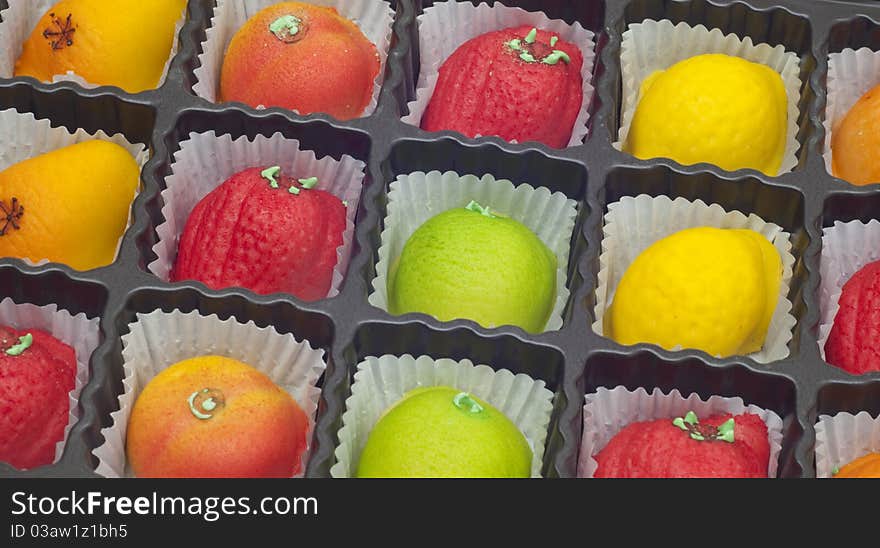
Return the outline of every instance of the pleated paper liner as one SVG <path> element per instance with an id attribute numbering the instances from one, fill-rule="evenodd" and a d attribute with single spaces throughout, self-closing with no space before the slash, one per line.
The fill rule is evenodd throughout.
<path id="1" fill-rule="evenodd" d="M 188 313 L 177 311 L 168 313 L 158 310 L 148 314 L 138 314 L 136 321 L 129 326 L 130 332 L 122 338 L 124 366 L 123 393 L 118 396 L 119 409 L 111 414 L 112 425 L 101 430 L 105 442 L 93 451 L 99 462 L 97 473 L 107 477 L 134 477 L 126 458 L 125 445 L 128 421 L 134 404 L 146 385 L 160 372 L 181 361 L 199 356 L 216 355 L 235 359 L 251 366 L 265 374 L 295 400 L 308 417 L 307 448 L 302 457 L 302 466 L 297 478 L 303 475 L 308 459 L 320 391 L 316 384 L 326 367 L 323 350 L 312 348 L 308 341 L 299 341 L 291 334 L 280 334 L 272 327 L 259 327 L 253 322 L 242 323 L 231 317 L 223 321 L 216 315 L 204 316 L 195 311 Z"/>
<path id="2" fill-rule="evenodd" d="M 7 326 L 20 330 L 40 330 L 45 332 L 74 349 L 76 357 L 76 370 L 75 387 L 69 394 L 69 420 L 64 432 L 64 438 L 57 443 L 54 463 L 59 460 L 63 452 L 69 432 L 79 418 L 78 404 L 80 392 L 89 380 L 89 359 L 99 343 L 99 318 L 88 318 L 82 313 L 74 315 L 54 305 L 39 306 L 27 303 L 17 304 L 10 298 L 5 298 L 0 303 L 0 325 Z"/>
<path id="3" fill-rule="evenodd" d="M 783 434 L 783 421 L 777 414 L 754 405 L 745 405 L 743 399 L 713 396 L 704 401 L 696 392 L 684 397 L 676 388 L 666 395 L 657 387 L 649 394 L 643 387 L 631 392 L 621 385 L 613 389 L 601 387 L 595 393 L 586 395 L 584 410 L 584 428 L 578 462 L 578 477 L 592 478 L 599 465 L 594 457 L 624 428 L 631 423 L 682 417 L 691 410 L 700 418 L 726 413 L 736 414 L 749 413 L 758 415 L 767 426 L 770 452 L 767 477 L 775 478 Z"/>
<path id="4" fill-rule="evenodd" d="M 278 0 L 217 0 L 210 26 L 206 32 L 206 38 L 201 47 L 203 53 L 198 57 L 199 67 L 194 71 L 197 82 L 193 89 L 198 96 L 217 104 L 220 85 L 221 71 L 226 50 L 235 34 L 248 20 L 262 9 L 279 3 Z M 341 16 L 354 22 L 370 42 L 375 45 L 380 59 L 380 70 L 374 84 L 371 102 L 361 116 L 365 117 L 371 115 L 376 108 L 384 77 L 388 53 L 390 49 L 394 12 L 388 2 L 381 0 L 309 0 L 308 4 L 335 8 Z M 316 63 L 326 62 L 317 58 Z"/>
<path id="5" fill-rule="evenodd" d="M 783 81 L 788 101 L 788 117 L 786 143 L 778 175 L 790 172 L 798 165 L 797 155 L 800 145 L 797 139 L 801 82 L 799 57 L 794 53 L 785 51 L 783 46 L 772 47 L 767 44 L 754 44 L 750 38 L 741 39 L 734 34 L 724 34 L 718 29 L 709 30 L 703 25 L 691 26 L 682 22 L 674 26 L 670 20 L 646 20 L 640 23 L 631 24 L 623 36 L 621 51 L 621 64 L 623 84 L 622 109 L 619 139 L 613 146 L 619 150 L 624 148 L 640 97 L 640 92 L 643 81 L 656 71 L 665 70 L 678 62 L 701 54 L 716 53 L 739 57 L 749 61 L 764 64 L 779 73 Z"/>
<path id="6" fill-rule="evenodd" d="M 657 241 L 687 228 L 700 227 L 711 227 L 729 229 L 751 229 L 765 236 L 780 254 L 783 270 L 778 300 L 762 349 L 747 356 L 758 362 L 767 363 L 783 359 L 789 355 L 788 343 L 792 338 L 796 320 L 791 312 L 792 304 L 788 297 L 795 259 L 791 252 L 790 235 L 775 224 L 766 222 L 753 213 L 747 217 L 738 211 L 727 212 L 717 204 L 707 205 L 702 200 L 690 201 L 680 198 L 673 200 L 665 196 L 654 197 L 641 195 L 636 197 L 625 197 L 609 206 L 605 218 L 595 311 L 594 332 L 604 336 L 603 322 L 605 314 L 613 301 L 614 293 L 626 270 L 640 254 Z"/>
<path id="7" fill-rule="evenodd" d="M 521 184 L 516 186 L 508 180 L 497 180 L 489 174 L 479 178 L 473 175 L 463 175 L 453 172 L 432 171 L 428 173 L 416 172 L 400 176 L 390 186 L 387 214 L 378 252 L 377 274 L 372 283 L 373 291 L 369 297 L 370 305 L 388 311 L 387 278 L 390 264 L 399 257 L 407 240 L 426 221 L 439 214 L 452 209 L 463 208 L 473 200 L 521 223 L 534 232 L 557 257 L 556 301 L 549 319 L 543 331 L 554 331 L 562 328 L 562 315 L 569 296 L 567 285 L 567 271 L 571 238 L 577 214 L 577 203 L 559 192 L 551 193 L 547 188 Z"/>
<path id="8" fill-rule="evenodd" d="M 419 45 L 421 70 L 417 84 L 415 100 L 408 104 L 409 114 L 402 118 L 404 122 L 418 127 L 436 88 L 441 65 L 464 43 L 483 34 L 512 27 L 527 25 L 557 34 L 560 39 L 574 44 L 580 48 L 584 59 L 581 73 L 583 81 L 583 99 L 568 146 L 576 146 L 582 143 L 588 133 L 589 107 L 593 96 L 592 73 L 595 62 L 595 38 L 592 32 L 585 29 L 577 22 L 572 25 L 560 20 L 551 19 L 541 12 L 531 12 L 497 3 L 491 6 L 482 2 L 477 6 L 467 2 L 436 2 L 418 17 L 420 41 Z"/>
<path id="9" fill-rule="evenodd" d="M 335 452 L 336 462 L 331 469 L 331 477 L 344 478 L 355 476 L 361 454 L 372 429 L 384 412 L 402 398 L 405 393 L 419 387 L 448 386 L 471 394 L 489 403 L 513 422 L 525 437 L 533 452 L 531 477 L 541 477 L 541 467 L 547 433 L 553 406 L 553 393 L 545 388 L 545 383 L 523 374 L 515 375 L 505 368 L 497 371 L 486 365 L 474 365 L 470 360 L 433 359 L 427 356 L 414 357 L 410 355 L 396 356 L 386 355 L 381 357 L 369 357 L 359 364 L 352 387 L 352 394 L 346 401 L 346 410 L 342 419 L 343 425 L 338 434 L 339 442 Z"/>
<path id="10" fill-rule="evenodd" d="M 871 453 L 880 453 L 880 418 L 872 417 L 868 412 L 860 412 L 854 415 L 850 413 L 842 412 L 833 416 L 821 415 L 815 427 L 816 435 L 815 455 L 817 478 L 832 478 L 835 470 L 844 466 L 859 458 Z"/>
<path id="11" fill-rule="evenodd" d="M 314 189 L 327 191 L 342 200 L 346 206 L 346 227 L 343 233 L 343 244 L 337 248 L 337 260 L 328 297 L 338 295 L 351 255 L 354 232 L 354 223 L 365 175 L 365 163 L 345 155 L 338 161 L 330 157 L 317 158 L 313 151 L 303 150 L 299 142 L 277 133 L 269 137 L 258 135 L 252 140 L 244 136 L 234 139 L 228 135 L 216 135 L 213 131 L 206 133 L 191 133 L 174 156 L 171 175 L 166 179 L 166 187 L 161 194 L 164 205 L 161 211 L 166 221 L 157 227 L 158 242 L 152 247 L 157 258 L 148 265 L 149 271 L 167 282 L 177 256 L 178 244 L 189 217 L 198 202 L 233 175 L 249 168 L 279 166 L 284 174 L 300 178 L 317 177 L 319 182 Z"/>
<path id="12" fill-rule="evenodd" d="M 862 48 L 858 50 L 846 49 L 839 53 L 830 53 L 828 60 L 827 95 L 824 121 L 825 133 L 825 146 L 823 155 L 828 173 L 833 175 L 832 162 L 833 155 L 832 146 L 832 136 L 849 111 L 864 94 L 880 83 L 880 54 L 868 48 Z"/>
<path id="13" fill-rule="evenodd" d="M 49 119 L 38 119 L 31 113 L 20 113 L 14 109 L 0 110 L 0 141 L 3 145 L 0 149 L 0 172 L 16 164 L 42 154 L 75 144 L 96 139 L 111 142 L 123 147 L 133 156 L 141 170 L 149 159 L 150 153 L 144 144 L 132 144 L 121 134 L 108 135 L 100 130 L 91 134 L 81 128 L 72 133 L 62 126 L 53 128 Z M 45 258 L 34 261 L 23 259 L 28 264 L 43 264 L 48 262 Z M 119 251 L 125 231 L 123 231 L 117 243 L 116 256 Z M 126 229 L 131 226 L 132 212 L 130 206 Z M 140 188 L 140 184 L 132 199 L 136 199 Z"/>
<path id="14" fill-rule="evenodd" d="M 24 43 L 44 14 L 60 0 L 7 0 L 8 8 L 0 12 L 0 58 L 0 77 L 7 78 L 12 78 L 16 61 L 21 55 Z M 155 88 L 161 87 L 165 82 L 171 62 L 178 50 L 179 33 L 186 20 L 186 8 L 185 6 L 174 28 L 173 43 L 159 81 Z M 72 81 L 86 88 L 94 88 L 99 86 L 72 72 L 53 76 L 52 82 Z M 116 8 L 108 5 L 111 10 Z"/>

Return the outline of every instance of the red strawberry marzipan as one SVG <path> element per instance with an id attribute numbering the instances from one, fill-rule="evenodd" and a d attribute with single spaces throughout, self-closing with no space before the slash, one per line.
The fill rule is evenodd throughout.
<path id="1" fill-rule="evenodd" d="M 509 141 L 538 141 L 555 148 L 567 146 L 583 102 L 583 84 L 581 72 L 583 57 L 577 46 L 560 39 L 556 35 L 526 26 L 484 34 L 467 42 L 456 50 L 441 66 L 437 86 L 421 122 L 421 127 L 428 131 L 455 130 L 470 137 L 494 135 Z"/>
<path id="2" fill-rule="evenodd" d="M 770 452 L 767 427 L 759 416 L 747 413 L 734 416 L 730 414 L 716 415 L 699 420 L 694 413 L 690 412 L 684 417 L 633 423 L 621 430 L 595 457 L 599 465 L 593 477 L 619 478 L 767 478 Z"/>
<path id="3" fill-rule="evenodd" d="M 319 300 L 327 296 L 331 286 L 333 270 L 337 262 L 337 250 L 342 244 L 346 221 L 346 206 L 333 194 L 312 188 L 318 182 L 316 178 L 296 180 L 281 173 L 281 169 L 276 166 L 268 168 L 252 168 L 234 175 L 199 202 L 189 217 L 180 242 L 178 256 L 171 275 L 172 281 L 197 280 L 212 288 L 243 287 L 260 294 L 289 293 L 307 301 Z"/>
<path id="4" fill-rule="evenodd" d="M 843 287 L 839 300 L 839 309 L 835 317 L 831 332 L 825 345 L 826 361 L 853 374 L 864 374 L 880 370 L 880 292 L 880 261 L 867 264 L 852 276 Z"/>
<path id="5" fill-rule="evenodd" d="M 69 421 L 69 393 L 75 387 L 76 367 L 75 350 L 45 332 L 37 330 L 21 331 L 0 325 L 0 461 L 6 462 L 20 469 L 28 469 L 50 464 L 54 461 L 56 446 L 64 437 L 64 431 Z"/>

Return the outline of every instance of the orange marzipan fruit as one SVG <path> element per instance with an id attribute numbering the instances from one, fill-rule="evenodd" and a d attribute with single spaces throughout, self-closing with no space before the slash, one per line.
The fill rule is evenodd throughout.
<path id="1" fill-rule="evenodd" d="M 880 86 L 877 86 L 863 95 L 849 111 L 841 123 L 832 133 L 832 170 L 834 175 L 856 185 L 865 185 L 880 182 Z"/>
<path id="2" fill-rule="evenodd" d="M 301 114 L 320 112 L 345 120 L 360 116 L 371 101 L 375 80 L 381 66 L 377 50 L 354 23 L 342 17 L 333 9 L 296 2 L 284 2 L 263 9 L 247 21 L 232 39 L 225 55 L 221 73 L 220 96 L 221 101 L 238 101 L 252 106 L 279 107 L 297 111 Z"/>
<path id="3" fill-rule="evenodd" d="M 99 140 L 92 140 L 61 148 L 17 163 L 0 173 L 0 257 L 14 257 L 38 262 L 44 260 L 66 264 L 77 270 L 88 270 L 108 265 L 114 260 L 119 240 L 125 230 L 132 200 L 139 183 L 139 166 L 129 151 L 115 143 Z"/>
<path id="4" fill-rule="evenodd" d="M 302 470 L 302 456 L 307 446 L 308 418 L 294 399 L 262 372 L 242 362 L 221 356 L 201 356 L 179 362 L 162 371 L 147 384 L 133 406 L 127 429 L 126 452 L 133 471 L 137 477 L 290 477 Z"/>
<path id="5" fill-rule="evenodd" d="M 842 467 L 834 476 L 836 478 L 880 478 L 880 453 L 871 453 L 861 457 Z"/>
<path id="6" fill-rule="evenodd" d="M 157 87 L 171 52 L 176 22 L 182 17 L 186 0 L 67 0 L 61 0 L 43 15 L 24 44 L 22 53 L 15 65 L 14 76 L 30 76 L 42 81 L 51 81 L 55 75 L 63 75 L 71 71 L 91 84 L 117 86 L 132 94 Z"/>

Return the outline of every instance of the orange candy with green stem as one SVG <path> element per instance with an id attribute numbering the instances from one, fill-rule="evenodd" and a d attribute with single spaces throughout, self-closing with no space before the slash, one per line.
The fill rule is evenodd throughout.
<path id="1" fill-rule="evenodd" d="M 262 372 L 237 360 L 218 356 L 202 356 L 178 362 L 159 373 L 146 385 L 133 406 L 127 428 L 126 452 L 129 462 L 136 477 L 292 477 L 302 470 L 302 455 L 307 446 L 308 418 L 293 398 Z"/>
<path id="2" fill-rule="evenodd" d="M 241 102 L 251 106 L 280 107 L 306 114 L 318 112 L 327 113 L 339 119 L 348 120 L 362 115 L 371 100 L 380 65 L 377 49 L 354 23 L 342 17 L 333 9 L 297 2 L 284 2 L 263 9 L 247 21 L 232 39 L 226 52 L 221 73 L 220 100 Z"/>
<path id="3" fill-rule="evenodd" d="M 43 15 L 24 44 L 22 53 L 15 66 L 14 76 L 31 76 L 41 81 L 51 81 L 55 75 L 63 75 L 70 71 L 94 85 L 114 85 L 132 94 L 157 87 L 171 52 L 176 22 L 183 16 L 186 0 L 64 0 L 60 0 Z"/>

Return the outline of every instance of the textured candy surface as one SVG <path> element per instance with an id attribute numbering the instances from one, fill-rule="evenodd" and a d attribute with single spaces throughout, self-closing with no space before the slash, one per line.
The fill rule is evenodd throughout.
<path id="1" fill-rule="evenodd" d="M 41 81 L 51 81 L 54 75 L 65 75 L 69 70 L 92 84 L 117 86 L 132 94 L 157 87 L 171 53 L 176 22 L 183 16 L 186 0 L 115 0 L 111 3 L 106 0 L 61 0 L 43 15 L 24 44 L 21 56 L 16 63 L 14 76 L 32 76 Z"/>
<path id="2" fill-rule="evenodd" d="M 381 67 L 376 47 L 364 35 L 356 24 L 342 17 L 333 9 L 296 2 L 283 2 L 265 8 L 248 20 L 232 39 L 224 57 L 221 75 L 220 96 L 222 101 L 238 101 L 252 106 L 281 107 L 297 111 L 301 114 L 320 112 L 345 120 L 359 117 L 371 102 L 375 80 Z"/>
<path id="3" fill-rule="evenodd" d="M 44 332 L 37 330 L 17 330 L 7 327 L 0 327 L 0 460 L 21 469 L 28 469 L 49 464 L 54 460 L 56 444 L 63 439 L 69 416 L 69 392 L 74 389 L 77 364 L 74 349 Z M 14 347 L 30 333 L 33 342 L 18 355 Z"/>
<path id="4" fill-rule="evenodd" d="M 430 219 L 415 231 L 406 243 L 399 258 L 390 268 L 388 282 L 389 310 L 393 315 L 415 312 L 429 314 L 443 321 L 465 318 L 490 328 L 506 325 L 516 325 L 530 332 L 540 332 L 546 324 L 555 304 L 557 259 L 553 253 L 529 228 L 513 219 L 489 216 L 463 208 L 456 208 L 442 213 Z"/>
<path id="5" fill-rule="evenodd" d="M 846 282 L 839 299 L 839 308 L 825 347 L 826 361 L 853 374 L 863 374 L 880 370 L 880 260 L 864 266 Z"/>
<path id="6" fill-rule="evenodd" d="M 877 154 L 880 149 L 880 86 L 876 86 L 864 94 L 848 112 L 837 128 L 832 133 L 832 170 L 834 175 L 856 185 L 866 185 L 880 182 L 880 159 Z"/>
<path id="7" fill-rule="evenodd" d="M 752 414 L 731 415 L 723 414 L 699 419 L 699 424 L 718 427 L 730 419 L 734 419 L 734 443 L 718 440 L 693 440 L 689 433 L 674 425 L 671 418 L 630 424 L 619 432 L 595 457 L 599 465 L 593 477 L 618 478 L 767 478 L 770 451 L 766 426 L 759 416 Z"/>
<path id="8" fill-rule="evenodd" d="M 484 34 L 467 42 L 455 51 L 441 66 L 438 83 L 420 125 L 427 131 L 455 130 L 470 137 L 492 135 L 516 142 L 538 141 L 555 148 L 566 147 L 583 102 L 582 54 L 576 45 L 564 41 L 549 32 L 538 30 L 532 43 L 526 42 L 532 27 L 524 26 Z M 564 52 L 568 61 L 554 51 Z"/>
<path id="9" fill-rule="evenodd" d="M 624 273 L 605 321 L 605 333 L 621 344 L 653 343 L 668 349 L 678 347 L 700 349 L 718 357 L 761 351 L 778 300 L 783 269 L 780 254 L 765 236 L 752 230 L 697 227 L 683 230 L 659 240 L 640 253 Z"/>
<path id="10" fill-rule="evenodd" d="M 65 264 L 77 270 L 88 270 L 109 265 L 115 258 L 120 239 L 126 228 L 132 201 L 139 184 L 139 167 L 134 157 L 123 147 L 114 143 L 95 139 L 60 148 L 16 163 L 0 173 L 0 257 L 16 257 L 38 262 L 44 260 Z"/>
<path id="11" fill-rule="evenodd" d="M 869 453 L 841 467 L 838 472 L 833 475 L 834 478 L 880 478 L 880 453 Z"/>
<path id="12" fill-rule="evenodd" d="M 280 173 L 275 177 L 277 188 L 272 187 L 269 180 L 261 175 L 266 167 L 256 167 L 236 174 L 210 193 L 196 205 L 188 220 L 180 242 L 177 260 L 171 275 L 172 281 L 198 280 L 212 288 L 245 287 L 259 294 L 290 293 L 304 300 L 313 301 L 326 297 L 331 287 L 333 269 L 337 262 L 337 248 L 342 245 L 346 221 L 345 207 L 339 198 L 325 191 L 304 188 L 298 180 Z"/>
<path id="13" fill-rule="evenodd" d="M 291 477 L 302 470 L 302 455 L 307 446 L 308 418 L 293 398 L 259 370 L 233 359 L 219 356 L 201 356 L 174 364 L 153 378 L 140 394 L 132 410 L 127 429 L 126 452 L 133 471 L 137 477 Z"/>

